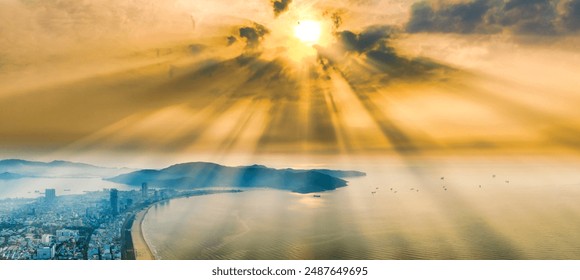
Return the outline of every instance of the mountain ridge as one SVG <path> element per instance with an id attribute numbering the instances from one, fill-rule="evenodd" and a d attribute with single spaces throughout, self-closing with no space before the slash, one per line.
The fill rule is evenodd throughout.
<path id="1" fill-rule="evenodd" d="M 238 187 L 243 188 L 266 187 L 287 190 L 299 193 L 307 193 L 327 191 L 347 186 L 347 181 L 325 173 L 330 173 L 344 177 L 362 176 L 366 173 L 355 171 L 348 171 L 321 169 L 317 170 L 289 169 L 277 169 L 259 165 L 241 166 L 231 167 L 209 162 L 191 162 L 176 164 L 159 170 L 147 169 L 136 171 L 105 179 L 113 182 L 136 186 L 146 182 L 153 186 L 168 188 L 187 188 L 224 187 Z"/>
<path id="2" fill-rule="evenodd" d="M 60 160 L 54 160 L 49 162 L 33 161 L 19 159 L 4 159 L 0 161 L 0 173 L 10 173 L 19 175 L 20 178 L 41 177 L 99 177 L 101 178 L 113 176 L 128 172 L 135 169 L 123 168 L 119 168 L 103 167 L 85 163 L 75 162 Z"/>

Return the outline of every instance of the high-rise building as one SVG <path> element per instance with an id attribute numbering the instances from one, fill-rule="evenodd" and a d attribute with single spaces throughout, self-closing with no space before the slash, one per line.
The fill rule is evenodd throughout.
<path id="1" fill-rule="evenodd" d="M 144 182 L 145 183 L 142 183 L 141 191 L 142 193 L 142 197 L 145 201 L 148 197 L 148 184 Z"/>
<path id="2" fill-rule="evenodd" d="M 119 207 L 118 194 L 118 190 L 113 188 L 113 189 L 110 190 L 110 196 L 111 212 L 114 216 L 115 215 L 119 213 Z"/>
<path id="3" fill-rule="evenodd" d="M 42 246 L 38 248 L 37 247 L 37 252 L 36 259 L 43 260 L 48 260 L 54 258 L 55 254 L 55 246 L 53 245 L 51 246 Z"/>
<path id="4" fill-rule="evenodd" d="M 49 246 L 54 239 L 54 236 L 49 234 L 43 234 L 41 237 L 41 241 L 44 246 Z"/>
<path id="5" fill-rule="evenodd" d="M 56 198 L 56 190 L 54 189 L 46 189 L 45 192 L 45 202 L 49 204 L 51 204 L 55 202 Z"/>

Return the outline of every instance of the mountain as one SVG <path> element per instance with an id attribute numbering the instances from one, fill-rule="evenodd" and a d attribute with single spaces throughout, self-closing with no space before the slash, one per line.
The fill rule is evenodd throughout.
<path id="1" fill-rule="evenodd" d="M 193 188 L 216 187 L 238 187 L 242 188 L 265 187 L 287 190 L 299 193 L 308 193 L 332 190 L 341 187 L 347 186 L 347 181 L 325 173 L 339 174 L 343 176 L 361 173 L 356 173 L 326 170 L 326 172 L 314 170 L 274 169 L 260 165 L 229 167 L 213 163 L 201 162 L 193 162 L 174 165 L 164 169 L 158 170 L 147 169 L 133 172 L 106 179 L 113 182 L 136 186 L 141 185 L 144 181 L 153 186 L 168 188 Z"/>
<path id="2" fill-rule="evenodd" d="M 101 167 L 88 164 L 57 160 L 49 162 L 30 161 L 18 159 L 8 159 L 4 160 L 0 160 L 0 174 L 10 173 L 5 176 L 10 176 L 9 174 L 13 174 L 21 177 L 99 177 L 101 178 L 114 176 L 125 173 L 132 170 L 125 168 L 113 168 Z"/>

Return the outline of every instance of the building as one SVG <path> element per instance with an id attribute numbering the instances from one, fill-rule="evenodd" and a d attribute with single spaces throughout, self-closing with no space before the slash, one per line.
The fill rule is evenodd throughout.
<path id="1" fill-rule="evenodd" d="M 54 258 L 55 254 L 55 247 L 54 245 L 52 246 L 47 246 L 39 247 L 37 250 L 37 252 L 36 259 L 41 260 L 49 260 Z"/>
<path id="2" fill-rule="evenodd" d="M 60 230 L 56 230 L 56 238 L 58 242 L 60 242 L 69 241 L 69 240 L 73 239 L 76 241 L 78 240 L 79 236 L 79 231 L 77 230 L 62 229 Z"/>
<path id="3" fill-rule="evenodd" d="M 148 197 L 148 184 L 144 182 L 143 184 L 142 182 L 141 193 L 142 191 L 142 196 L 143 200 L 146 200 Z"/>
<path id="4" fill-rule="evenodd" d="M 119 212 L 119 205 L 118 194 L 118 190 L 113 188 L 113 189 L 110 190 L 110 198 L 111 212 L 113 215 L 117 215 Z"/>
<path id="5" fill-rule="evenodd" d="M 54 236 L 49 234 L 43 234 L 41 237 L 41 241 L 43 245 L 48 246 L 54 241 Z"/>
<path id="6" fill-rule="evenodd" d="M 130 208 L 133 204 L 133 199 L 129 198 L 126 200 L 126 208 Z"/>
<path id="7" fill-rule="evenodd" d="M 46 189 L 45 192 L 45 202 L 48 204 L 53 204 L 56 200 L 56 190 L 54 189 Z"/>

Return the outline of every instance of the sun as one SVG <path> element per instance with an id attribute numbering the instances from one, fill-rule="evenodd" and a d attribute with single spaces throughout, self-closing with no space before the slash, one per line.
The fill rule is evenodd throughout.
<path id="1" fill-rule="evenodd" d="M 320 39 L 321 35 L 321 26 L 320 22 L 315 21 L 311 20 L 300 20 L 294 29 L 294 34 L 298 39 L 304 43 L 311 45 L 317 44 Z"/>

